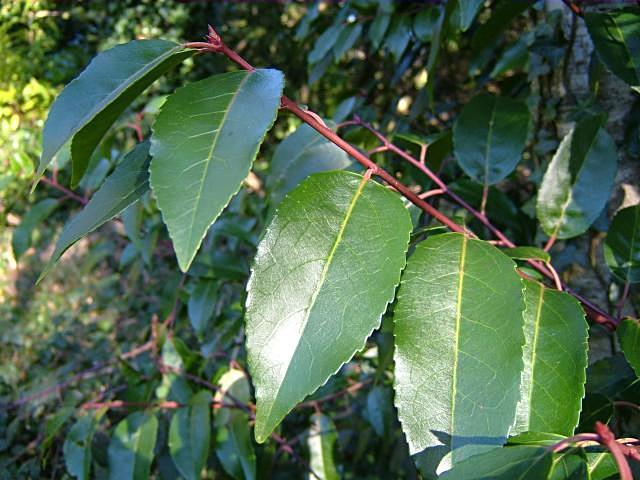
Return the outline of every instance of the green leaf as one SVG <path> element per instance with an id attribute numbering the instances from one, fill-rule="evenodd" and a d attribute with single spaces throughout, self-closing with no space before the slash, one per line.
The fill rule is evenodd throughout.
<path id="1" fill-rule="evenodd" d="M 460 463 L 440 477 L 443 480 L 522 480 L 545 479 L 551 468 L 552 462 L 552 454 L 548 449 L 534 446 L 515 446 L 497 449 L 468 459 Z"/>
<path id="2" fill-rule="evenodd" d="M 608 12 L 586 12 L 584 18 L 596 51 L 599 57 L 608 69 L 631 86 L 636 88 L 640 86 L 640 44 L 638 40 L 640 36 L 640 8 L 630 8 Z"/>
<path id="3" fill-rule="evenodd" d="M 507 443 L 510 445 L 523 445 L 546 446 L 552 446 L 567 438 L 565 435 L 542 432 L 525 432 L 509 438 Z"/>
<path id="4" fill-rule="evenodd" d="M 602 127 L 602 118 L 587 117 L 578 123 L 563 139 L 545 173 L 537 198 L 537 216 L 545 233 L 564 239 L 574 237 L 586 231 L 599 215 L 607 202 L 617 170 L 617 155 L 614 142 Z"/>
<path id="5" fill-rule="evenodd" d="M 487 94 L 480 94 L 472 99 L 464 108 L 453 127 L 454 154 L 464 172 L 476 181 L 485 185 L 491 185 L 503 179 L 513 171 L 520 160 L 526 141 L 530 116 L 528 108 L 523 102 L 504 97 L 498 97 Z"/>
<path id="6" fill-rule="evenodd" d="M 317 39 L 314 45 L 314 47 L 308 55 L 308 63 L 311 65 L 315 64 L 322 60 L 331 50 L 336 43 L 339 37 L 346 25 L 341 21 L 337 21 L 323 32 Z"/>
<path id="7" fill-rule="evenodd" d="M 216 454 L 227 474 L 237 480 L 254 480 L 256 476 L 256 457 L 251 439 L 249 421 L 249 416 L 245 411 L 235 408 L 221 408 L 215 418 L 216 436 Z M 226 405 L 234 405 L 234 401 L 241 402 L 245 404 L 250 401 L 250 389 L 249 382 L 245 373 L 236 369 L 231 369 L 221 377 L 218 384 L 220 389 L 215 396 L 216 401 Z"/>
<path id="8" fill-rule="evenodd" d="M 548 476 L 548 480 L 583 480 L 588 479 L 588 469 L 586 460 L 583 457 L 570 451 L 564 452 L 554 455 L 553 464 Z"/>
<path id="9" fill-rule="evenodd" d="M 46 451 L 61 429 L 64 425 L 73 415 L 75 411 L 75 408 L 70 406 L 65 406 L 56 411 L 51 417 L 46 420 L 44 431 L 44 439 L 41 444 L 42 450 Z"/>
<path id="10" fill-rule="evenodd" d="M 86 480 L 90 479 L 90 473 L 92 461 L 92 455 L 91 448 L 95 427 L 94 416 L 87 415 L 80 418 L 71 428 L 64 441 L 63 450 L 66 467 L 70 475 L 77 479 Z"/>
<path id="11" fill-rule="evenodd" d="M 609 452 L 588 452 L 586 453 L 588 469 L 590 475 L 589 480 L 603 480 L 611 478 L 618 473 L 618 468 L 615 461 Z"/>
<path id="12" fill-rule="evenodd" d="M 585 314 L 577 300 L 569 294 L 549 289 L 537 282 L 523 279 L 525 304 L 524 320 L 525 344 L 523 353 L 524 367 L 520 389 L 521 395 L 517 408 L 515 426 L 511 433 L 519 433 L 527 431 L 540 431 L 565 435 L 571 435 L 578 423 L 586 378 L 588 325 L 585 319 Z"/>
<path id="13" fill-rule="evenodd" d="M 420 243 L 408 261 L 402 279 L 394 312 L 396 348 L 395 357 L 395 374 L 396 406 L 411 454 L 445 445 L 452 451 L 452 461 L 454 465 L 465 458 L 498 447 L 504 443 L 514 418 L 519 395 L 520 373 L 522 369 L 523 321 L 522 286 L 513 261 L 490 244 L 455 233 L 432 236 Z"/>
<path id="14" fill-rule="evenodd" d="M 380 6 L 374 19 L 369 27 L 368 33 L 368 37 L 371 42 L 374 49 L 378 49 L 382 42 L 389 26 L 391 19 L 391 14 L 383 10 Z"/>
<path id="15" fill-rule="evenodd" d="M 343 57 L 345 53 L 351 49 L 362 33 L 362 25 L 358 23 L 348 25 L 339 35 L 333 48 L 334 60 L 337 62 Z"/>
<path id="16" fill-rule="evenodd" d="M 364 415 L 378 435 L 383 438 L 390 433 L 392 419 L 395 415 L 392 408 L 392 398 L 390 390 L 381 386 L 376 386 L 371 390 L 367 396 L 366 409 Z"/>
<path id="17" fill-rule="evenodd" d="M 423 42 L 427 42 L 431 41 L 434 35 L 438 33 L 439 26 L 441 21 L 441 17 L 445 11 L 437 6 L 432 6 L 423 9 L 417 14 L 414 20 L 413 27 L 414 33 L 419 40 Z"/>
<path id="18" fill-rule="evenodd" d="M 350 165 L 351 161 L 346 153 L 341 149 L 321 135 L 308 125 L 304 124 L 286 138 L 277 146 L 271 162 L 271 172 L 267 179 L 266 186 L 268 191 L 271 204 L 275 206 L 280 203 L 286 194 L 311 174 L 327 170 L 337 170 L 345 168 Z"/>
<path id="19" fill-rule="evenodd" d="M 144 480 L 149 478 L 149 471 L 153 458 L 158 426 L 158 421 L 154 413 L 147 412 L 135 412 L 127 417 L 118 424 L 111 439 L 108 450 L 109 468 L 109 480 Z"/>
<path id="20" fill-rule="evenodd" d="M 551 258 L 549 253 L 539 248 L 530 246 L 524 246 L 522 247 L 506 248 L 501 251 L 511 258 L 521 260 L 530 260 L 528 259 L 539 260 L 545 262 L 549 262 Z"/>
<path id="21" fill-rule="evenodd" d="M 123 161 L 119 164 L 79 214 L 66 224 L 57 242 L 53 253 L 38 280 L 44 278 L 65 251 L 81 238 L 113 218 L 141 197 L 148 189 L 149 143 L 145 142 L 138 145 L 124 157 Z"/>
<path id="22" fill-rule="evenodd" d="M 28 250 L 32 243 L 32 234 L 42 221 L 46 219 L 57 207 L 58 201 L 51 198 L 40 201 L 32 206 L 22 219 L 19 226 L 14 229 L 11 242 L 14 258 L 18 261 L 23 254 Z"/>
<path id="23" fill-rule="evenodd" d="M 206 463 L 208 455 L 211 429 L 210 417 L 211 405 L 211 394 L 207 391 L 200 391 L 191 398 L 188 407 L 179 409 L 175 413 L 171 421 L 169 433 L 168 444 L 171 456 L 178 470 L 186 480 L 197 480 L 201 478 L 201 472 Z"/>
<path id="24" fill-rule="evenodd" d="M 311 418 L 312 424 L 310 428 L 307 440 L 310 456 L 310 468 L 315 475 L 308 478 L 319 478 L 323 480 L 339 480 L 340 476 L 337 470 L 334 462 L 333 453 L 334 445 L 337 439 L 337 431 L 335 426 L 328 416 L 321 414 L 314 414 Z"/>
<path id="25" fill-rule="evenodd" d="M 255 437 L 258 442 L 263 442 L 291 409 L 320 386 L 361 348 L 372 331 L 379 326 L 381 317 L 392 299 L 403 267 L 412 225 L 408 212 L 399 196 L 382 186 L 359 175 L 347 172 L 336 171 L 314 174 L 305 180 L 283 200 L 260 244 L 247 288 L 246 322 L 248 362 L 256 390 L 257 403 Z"/>
<path id="26" fill-rule="evenodd" d="M 186 370 L 181 354 L 179 353 L 180 343 L 178 337 L 166 338 L 163 346 L 161 356 L 162 364 L 172 368 L 163 372 L 161 384 L 157 387 L 155 393 L 159 400 L 165 400 L 176 401 L 180 403 L 188 403 L 192 397 L 193 393 L 188 383 L 183 376 L 179 376 L 179 372 Z"/>
<path id="27" fill-rule="evenodd" d="M 640 377 L 640 324 L 638 320 L 629 318 L 622 320 L 617 329 L 618 337 L 625 357 L 634 370 L 636 375 Z"/>
<path id="28" fill-rule="evenodd" d="M 604 252 L 606 261 L 613 274 L 619 279 L 624 282 L 635 283 L 640 282 L 640 205 L 630 206 L 617 212 L 610 225 L 605 242 Z"/>
<path id="29" fill-rule="evenodd" d="M 463 32 L 469 29 L 476 16 L 483 4 L 485 0 L 458 0 L 458 26 Z"/>
<path id="30" fill-rule="evenodd" d="M 284 80 L 281 71 L 259 69 L 251 72 L 239 71 L 213 76 L 180 88 L 168 98 L 154 124 L 151 145 L 150 183 L 173 242 L 180 267 L 184 272 L 188 269 L 208 229 L 238 190 L 248 174 L 266 133 L 274 122 L 280 103 Z"/>
<path id="31" fill-rule="evenodd" d="M 71 139 L 72 171 L 72 186 L 76 186 L 86 171 L 91 155 L 103 136 L 113 123 L 133 100 L 154 81 L 168 70 L 196 52 L 172 42 L 163 40 L 136 40 L 113 48 L 99 54 L 75 80 L 68 84 L 52 105 L 43 132 L 43 150 L 36 179 L 40 178 L 56 153 Z"/>
<path id="32" fill-rule="evenodd" d="M 384 47 L 393 57 L 396 62 L 399 61 L 407 47 L 412 34 L 411 25 L 411 17 L 408 15 L 396 15 L 393 19 L 392 24 L 385 40 Z"/>
<path id="33" fill-rule="evenodd" d="M 189 319 L 193 328 L 198 335 L 203 335 L 207 330 L 210 318 L 212 317 L 218 297 L 217 293 L 218 289 L 218 282 L 208 279 L 203 279 L 197 283 L 194 290 L 190 296 L 187 304 Z"/>

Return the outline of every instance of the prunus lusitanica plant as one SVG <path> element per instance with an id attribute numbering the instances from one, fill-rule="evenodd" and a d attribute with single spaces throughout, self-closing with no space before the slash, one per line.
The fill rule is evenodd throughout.
<path id="1" fill-rule="evenodd" d="M 630 111 L 624 136 L 611 130 L 609 103 L 599 103 L 606 78 L 637 104 L 640 81 L 640 10 L 635 5 L 558 2 L 462 0 L 404 3 L 349 0 L 338 8 L 324 3 L 310 4 L 295 28 L 298 41 L 313 37 L 308 56 L 309 83 L 319 82 L 344 60 L 361 66 L 361 92 L 340 102 L 331 119 L 309 105 L 298 104 L 287 86 L 287 65 L 253 66 L 211 26 L 203 41 L 134 40 L 99 53 L 54 101 L 45 124 L 36 182 L 62 157 L 68 158 L 69 195 L 91 171 L 94 153 L 117 120 L 152 83 L 185 61 L 202 62 L 226 58 L 231 69 L 183 83 L 147 113 L 152 128 L 119 161 L 78 213 L 65 224 L 40 279 L 49 276 L 63 253 L 80 239 L 121 214 L 128 256 L 142 255 L 142 217 L 156 214 L 165 226 L 181 275 L 172 309 L 166 319 L 151 318 L 146 342 L 120 356 L 125 385 L 81 406 L 63 441 L 67 472 L 75 478 L 175 478 L 198 479 L 206 469 L 238 479 L 279 477 L 278 455 L 286 455 L 308 478 L 374 478 L 351 468 L 349 458 L 369 444 L 351 410 L 340 412 L 330 406 L 352 397 L 361 416 L 384 447 L 372 463 L 381 463 L 379 477 L 463 479 L 632 479 L 639 459 L 640 329 L 631 297 L 640 276 L 640 206 L 613 197 L 620 158 L 638 162 L 638 110 Z M 571 251 L 596 238 L 601 242 L 608 281 L 603 305 L 563 273 Z M 578 37 L 591 44 L 585 94 L 560 112 L 570 87 L 548 73 L 560 70 L 570 77 Z M 402 92 L 383 119 L 367 115 L 378 90 L 394 89 L 405 75 L 415 75 L 414 91 Z M 239 283 L 230 324 L 214 324 L 225 282 Z M 276 121 L 290 123 L 262 169 L 255 162 Z M 265 198 L 264 210 L 245 210 L 230 221 L 236 198 L 248 190 Z M 589 360 L 591 334 L 610 339 L 615 354 Z M 392 73 L 366 76 L 367 64 L 374 55 L 383 55 L 393 67 Z M 225 371 L 211 370 L 209 362 L 224 344 L 231 359 Z M 34 217 L 45 218 L 52 206 L 42 202 L 33 207 Z M 411 128 L 411 121 L 431 114 L 428 128 Z M 499 56 L 494 49 L 512 26 L 508 45 Z M 222 258 L 230 243 L 238 247 L 234 259 Z M 465 57 L 455 71 L 446 63 L 457 55 Z M 462 101 L 454 93 L 459 87 L 468 93 Z M 557 33 L 568 24 L 568 40 Z"/>

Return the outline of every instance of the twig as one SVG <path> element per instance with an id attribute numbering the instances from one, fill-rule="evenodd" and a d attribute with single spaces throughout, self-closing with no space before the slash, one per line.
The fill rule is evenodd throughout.
<path id="1" fill-rule="evenodd" d="M 40 180 L 44 183 L 50 186 L 55 189 L 56 189 L 65 194 L 66 197 L 70 198 L 83 205 L 86 205 L 88 202 L 88 200 L 78 195 L 72 191 L 63 186 L 58 183 L 56 178 L 51 179 L 45 176 L 43 176 Z"/>
<path id="2" fill-rule="evenodd" d="M 600 442 L 610 451 L 618 467 L 620 475 L 620 480 L 633 480 L 633 476 L 626 458 L 625 453 L 621 447 L 621 444 L 617 442 L 614 435 L 611 431 L 608 426 L 598 421 L 595 425 L 595 429 L 600 438 Z"/>

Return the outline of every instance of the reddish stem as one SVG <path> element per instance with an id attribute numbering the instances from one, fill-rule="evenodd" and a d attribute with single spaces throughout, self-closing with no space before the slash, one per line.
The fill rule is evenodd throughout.
<path id="1" fill-rule="evenodd" d="M 50 179 L 44 176 L 41 179 L 42 182 L 63 193 L 68 197 L 82 204 L 83 205 L 87 205 L 88 201 L 82 197 L 58 183 L 56 179 Z"/>
<path id="2" fill-rule="evenodd" d="M 555 233 L 550 236 L 543 249 L 545 252 L 549 252 L 555 243 L 557 239 L 557 233 L 556 235 Z"/>
<path id="3" fill-rule="evenodd" d="M 621 444 L 617 442 L 614 435 L 611 431 L 608 426 L 598 421 L 595 425 L 595 429 L 600 437 L 600 442 L 610 451 L 616 462 L 620 475 L 620 480 L 633 480 L 632 472 L 631 471 Z"/>

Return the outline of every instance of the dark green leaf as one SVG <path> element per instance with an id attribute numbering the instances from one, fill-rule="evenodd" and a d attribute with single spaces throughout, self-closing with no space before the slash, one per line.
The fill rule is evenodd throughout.
<path id="1" fill-rule="evenodd" d="M 375 18 L 371 24 L 368 31 L 368 37 L 371 42 L 374 49 L 377 49 L 381 44 L 390 23 L 391 19 L 391 14 L 379 9 L 377 13 Z"/>
<path id="2" fill-rule="evenodd" d="M 135 412 L 120 422 L 115 429 L 108 448 L 109 468 L 109 480 L 145 480 L 149 478 L 149 471 L 153 458 L 158 426 L 158 421 L 154 413 L 147 412 Z"/>
<path id="3" fill-rule="evenodd" d="M 607 234 L 604 252 L 607 263 L 614 275 L 623 282 L 635 283 L 640 282 L 640 205 L 636 205 L 619 210 L 612 221 Z"/>
<path id="4" fill-rule="evenodd" d="M 92 457 L 91 446 L 95 429 L 95 424 L 94 417 L 90 415 L 86 415 L 78 420 L 72 427 L 66 437 L 63 448 L 65 463 L 68 471 L 75 479 L 85 480 L 89 479 L 92 461 Z"/>
<path id="5" fill-rule="evenodd" d="M 149 143 L 145 142 L 135 147 L 132 151 L 128 153 L 79 214 L 66 224 L 56 244 L 54 251 L 45 268 L 39 278 L 38 282 L 48 273 L 60 257 L 67 249 L 84 236 L 113 218 L 141 197 L 148 189 Z"/>
<path id="6" fill-rule="evenodd" d="M 584 233 L 599 215 L 608 200 L 617 169 L 617 155 L 614 142 L 605 130 L 601 128 L 602 118 L 587 117 L 576 125 L 563 139 L 545 173 L 537 198 L 537 215 L 543 229 L 547 235 L 554 235 L 560 239 L 570 238 Z"/>
<path id="7" fill-rule="evenodd" d="M 452 452 L 453 465 L 466 458 L 503 445 L 515 417 L 522 368 L 523 318 L 522 286 L 513 261 L 488 243 L 468 238 L 460 234 L 443 234 L 430 237 L 418 245 L 409 260 L 403 276 L 394 313 L 396 345 L 395 360 L 395 385 L 398 414 L 412 454 L 424 449 L 446 445 Z"/>
<path id="8" fill-rule="evenodd" d="M 550 446 L 554 445 L 567 438 L 566 436 L 557 434 L 542 432 L 524 432 L 508 439 L 508 445 L 517 445 Z"/>
<path id="9" fill-rule="evenodd" d="M 274 122 L 280 103 L 284 80 L 282 73 L 276 70 L 240 71 L 213 76 L 180 88 L 168 98 L 154 124 L 151 145 L 152 160 L 150 170 L 150 182 L 174 245 L 180 267 L 184 272 L 188 269 L 208 229 L 238 190 L 248 174 L 266 133 Z"/>
<path id="10" fill-rule="evenodd" d="M 618 468 L 615 461 L 609 452 L 586 452 L 588 468 L 590 476 L 589 480 L 605 480 L 614 477 L 618 472 Z"/>
<path id="11" fill-rule="evenodd" d="M 618 327 L 617 332 L 620 343 L 625 357 L 636 373 L 640 378 L 640 323 L 636 320 L 629 318 L 622 321 Z"/>
<path id="12" fill-rule="evenodd" d="M 478 12 L 482 6 L 485 0 L 458 0 L 458 25 L 460 29 L 464 32 L 470 27 Z"/>
<path id="13" fill-rule="evenodd" d="M 393 19 L 391 26 L 383 47 L 390 52 L 396 62 L 399 61 L 409 42 L 411 35 L 411 17 L 407 15 L 396 15 Z"/>
<path id="14" fill-rule="evenodd" d="M 612 402 L 606 396 L 595 393 L 591 393 L 586 395 L 582 402 L 582 409 L 577 432 L 593 432 L 596 421 L 599 421 L 605 424 L 608 424 L 613 416 L 614 410 Z"/>
<path id="15" fill-rule="evenodd" d="M 586 12 L 584 18 L 596 51 L 604 64 L 617 76 L 636 89 L 640 88 L 640 41 L 640 9 L 635 8 L 606 12 Z"/>
<path id="16" fill-rule="evenodd" d="M 454 125 L 453 132 L 454 153 L 462 169 L 474 180 L 485 185 L 491 185 L 503 179 L 513 171 L 520 160 L 525 145 L 530 117 L 528 108 L 524 103 L 505 97 L 498 97 L 487 94 L 480 94 L 472 99 L 464 108 Z"/>
<path id="17" fill-rule="evenodd" d="M 373 330 L 379 326 L 381 316 L 392 299 L 403 267 L 412 225 L 408 212 L 399 196 L 380 185 L 356 174 L 338 171 L 314 174 L 305 180 L 284 199 L 260 243 L 247 290 L 246 321 L 248 360 L 256 390 L 257 404 L 255 434 L 257 440 L 262 443 L 289 411 L 307 395 L 312 393 L 359 350 Z"/>
<path id="18" fill-rule="evenodd" d="M 279 144 L 275 151 L 271 164 L 271 172 L 267 180 L 266 185 L 271 202 L 274 206 L 279 204 L 284 196 L 304 179 L 310 175 L 322 171 L 343 169 L 350 165 L 351 161 L 345 152 L 306 124 L 304 124 Z"/>
<path id="19" fill-rule="evenodd" d="M 171 456 L 178 470 L 186 480 L 197 480 L 201 478 L 201 472 L 206 463 L 208 457 L 211 427 L 210 419 L 211 403 L 211 394 L 207 391 L 200 391 L 192 397 L 187 406 L 176 411 L 171 421 L 168 443 Z"/>
<path id="20" fill-rule="evenodd" d="M 527 246 L 522 246 L 524 247 L 506 248 L 502 250 L 505 254 L 512 258 L 522 260 L 527 260 L 531 259 L 538 260 L 545 262 L 549 262 L 551 258 L 549 253 L 539 248 L 535 247 Z"/>
<path id="21" fill-rule="evenodd" d="M 515 446 L 497 449 L 468 459 L 458 464 L 451 470 L 441 476 L 441 480 L 523 480 L 546 479 L 552 464 L 552 453 L 545 448 L 530 446 Z"/>
<path id="22" fill-rule="evenodd" d="M 351 49 L 362 33 L 362 25 L 358 23 L 354 24 L 349 24 L 339 35 L 333 48 L 334 58 L 336 62 L 340 60 L 346 52 Z"/>
<path id="23" fill-rule="evenodd" d="M 438 33 L 438 29 L 441 21 L 441 17 L 445 11 L 437 6 L 433 6 L 421 10 L 415 18 L 413 25 L 413 31 L 418 39 L 423 42 L 428 42 L 432 40 L 434 34 Z"/>
<path id="24" fill-rule="evenodd" d="M 588 479 L 588 469 L 586 460 L 581 456 L 570 451 L 567 451 L 554 455 L 552 467 L 547 480 L 584 480 Z"/>
<path id="25" fill-rule="evenodd" d="M 216 454 L 227 474 L 237 480 L 254 480 L 256 476 L 256 457 L 251 439 L 249 421 L 249 415 L 244 410 L 236 408 L 222 408 L 215 417 L 216 435 Z M 235 405 L 235 401 L 247 404 L 250 400 L 250 387 L 246 374 L 239 370 L 233 369 L 223 374 L 218 383 L 220 390 L 216 393 L 215 400 L 226 405 Z"/>
<path id="26" fill-rule="evenodd" d="M 56 437 L 60 430 L 71 417 L 75 411 L 75 407 L 66 406 L 61 408 L 53 414 L 53 416 L 47 420 L 44 430 L 45 436 L 41 446 L 43 450 L 47 450 L 52 442 Z"/>
<path id="27" fill-rule="evenodd" d="M 43 131 L 43 151 L 37 173 L 39 178 L 58 151 L 71 139 L 72 167 L 72 186 L 77 185 L 85 172 L 91 155 L 103 136 L 117 118 L 136 97 L 149 85 L 168 70 L 195 53 L 173 42 L 162 40 L 136 40 L 123 45 L 119 45 L 96 56 L 83 72 L 64 89 L 52 106 Z"/>
<path id="28" fill-rule="evenodd" d="M 384 438 L 389 433 L 392 419 L 394 415 L 392 407 L 392 398 L 390 390 L 381 386 L 376 386 L 371 390 L 367 396 L 365 415 L 367 419 L 371 424 L 374 430 L 380 437 Z"/>
<path id="29" fill-rule="evenodd" d="M 534 3 L 533 0 L 498 2 L 492 5 L 493 10 L 491 15 L 486 22 L 479 26 L 474 32 L 471 44 L 474 52 L 478 53 L 489 46 L 493 45 L 495 41 L 506 29 L 516 16 L 520 14 Z"/>
<path id="30" fill-rule="evenodd" d="M 321 414 L 314 414 L 311 418 L 312 424 L 310 428 L 307 440 L 310 456 L 310 468 L 318 478 L 325 480 L 339 480 L 340 478 L 334 462 L 333 453 L 333 449 L 337 439 L 337 431 L 335 426 L 328 416 Z"/>
<path id="31" fill-rule="evenodd" d="M 192 326 L 198 335 L 202 335 L 207 331 L 208 323 L 213 314 L 217 299 L 218 282 L 208 279 L 204 279 L 197 283 L 194 290 L 189 298 L 188 305 L 188 315 Z"/>
<path id="32" fill-rule="evenodd" d="M 525 344 L 523 351 L 524 365 L 521 386 L 521 397 L 517 408 L 515 426 L 511 433 L 519 433 L 527 431 L 540 431 L 570 436 L 578 423 L 586 376 L 588 327 L 584 312 L 576 299 L 569 294 L 549 289 L 537 282 L 523 279 L 525 304 L 524 320 Z"/>
<path id="33" fill-rule="evenodd" d="M 11 239 L 14 258 L 18 261 L 22 255 L 26 252 L 31 245 L 32 241 L 32 233 L 39 225 L 45 219 L 54 211 L 58 204 L 58 200 L 48 198 L 33 205 L 21 220 L 20 225 L 13 230 L 12 241 Z"/>
<path id="34" fill-rule="evenodd" d="M 314 47 L 308 55 L 308 63 L 311 65 L 318 63 L 328 54 L 336 43 L 345 26 L 344 22 L 338 21 L 322 33 L 315 42 Z"/>

